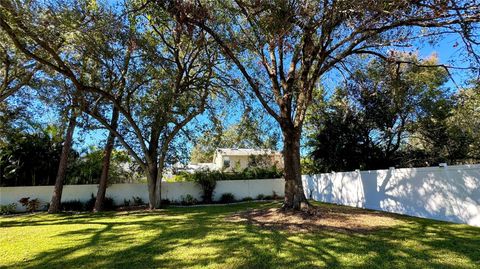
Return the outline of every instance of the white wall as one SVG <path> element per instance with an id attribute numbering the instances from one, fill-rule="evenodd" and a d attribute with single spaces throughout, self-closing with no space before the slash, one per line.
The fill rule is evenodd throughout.
<path id="1" fill-rule="evenodd" d="M 480 226 L 480 165 L 464 165 L 460 166 L 397 169 L 335 173 L 330 173 L 307 176 L 303 176 L 305 194 L 315 200 L 325 202 L 359 207 L 435 219 Z"/>
<path id="2" fill-rule="evenodd" d="M 214 193 L 214 200 L 219 199 L 222 194 L 228 192 L 233 194 L 237 200 L 247 197 L 256 198 L 259 194 L 272 195 L 274 190 L 280 196 L 284 195 L 284 179 L 263 179 L 261 180 L 230 180 L 218 182 Z M 17 210 L 21 210 L 24 208 L 17 201 L 24 197 L 37 198 L 41 201 L 43 206 L 50 201 L 53 190 L 53 186 L 36 186 L 34 187 L 27 186 L 23 187 L 0 187 L 0 205 L 4 205 L 12 203 L 17 203 Z M 106 196 L 113 198 L 116 204 L 123 204 L 124 199 L 132 200 L 132 196 L 138 196 L 148 203 L 148 189 L 146 184 L 113 184 L 107 188 Z M 182 196 L 189 194 L 198 200 L 201 200 L 201 188 L 196 184 L 192 182 L 162 182 L 162 199 L 168 199 L 172 201 L 180 201 Z M 95 196 L 97 192 L 97 185 L 65 185 L 63 190 L 62 201 L 78 200 L 84 202 L 90 199 L 92 192 Z"/>
<path id="3" fill-rule="evenodd" d="M 480 226 L 480 165 L 401 169 L 331 173 L 307 176 L 302 176 L 306 196 L 318 201 L 353 206 L 422 217 Z M 256 198 L 259 194 L 270 195 L 275 191 L 279 195 L 284 196 L 284 179 L 267 179 L 265 180 L 245 180 L 219 181 L 215 190 L 214 199 L 218 199 L 223 193 L 233 193 L 236 199 L 248 197 Z M 0 187 L 0 205 L 17 203 L 17 209 L 23 209 L 18 203 L 19 199 L 23 197 L 39 198 L 42 203 L 50 202 L 53 186 L 38 186 L 36 187 Z M 146 203 L 148 199 L 147 184 L 113 184 L 107 190 L 107 196 L 112 197 L 117 204 L 123 204 L 124 199 L 130 199 L 134 196 L 141 197 Z M 201 201 L 201 190 L 194 182 L 180 182 L 170 183 L 162 182 L 162 199 L 168 199 L 172 201 L 179 201 L 181 197 L 189 194 Z M 62 201 L 75 200 L 85 201 L 89 199 L 92 193 L 96 195 L 98 185 L 66 185 L 63 192 Z"/>

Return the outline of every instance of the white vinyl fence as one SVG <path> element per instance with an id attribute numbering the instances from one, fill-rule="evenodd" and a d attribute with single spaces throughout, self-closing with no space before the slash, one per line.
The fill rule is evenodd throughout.
<path id="1" fill-rule="evenodd" d="M 259 194 L 272 195 L 274 191 L 277 195 L 284 196 L 284 179 L 257 179 L 255 180 L 234 180 L 218 181 L 214 194 L 214 200 L 218 200 L 223 193 L 232 193 L 236 199 L 241 199 L 247 197 L 256 198 Z M 13 203 L 17 203 L 17 210 L 21 211 L 23 208 L 17 201 L 24 197 L 38 198 L 43 206 L 50 201 L 53 190 L 53 186 L 25 186 L 23 187 L 0 187 L 0 205 L 4 205 Z M 132 200 L 132 196 L 141 197 L 143 201 L 148 202 L 148 189 L 146 184 L 113 184 L 107 188 L 106 196 L 112 198 L 116 204 L 121 205 L 124 203 L 124 199 L 128 200 Z M 201 189 L 195 182 L 162 182 L 162 199 L 168 199 L 171 201 L 179 201 L 188 194 L 201 201 Z M 78 200 L 84 202 L 90 199 L 92 194 L 96 196 L 98 185 L 65 185 L 63 190 L 62 201 Z"/>
<path id="2" fill-rule="evenodd" d="M 386 170 L 343 172 L 339 173 L 329 173 L 303 176 L 305 194 L 310 198 L 318 201 L 378 210 L 408 215 L 480 226 L 480 165 L 465 165 L 441 167 L 390 169 Z M 246 180 L 218 181 L 213 198 L 217 199 L 224 193 L 231 193 L 238 199 L 249 197 L 256 198 L 259 194 L 270 195 L 274 192 L 280 196 L 284 196 L 284 179 L 267 179 L 263 180 Z M 17 202 L 17 209 L 22 211 L 23 207 L 18 204 L 18 200 L 23 197 L 37 198 L 44 203 L 49 202 L 53 191 L 53 186 L 38 186 L 34 187 L 0 187 L 0 204 L 4 205 Z M 116 204 L 123 204 L 124 199 L 131 200 L 133 196 L 141 197 L 146 203 L 148 199 L 147 184 L 115 184 L 108 187 L 107 196 L 113 198 Z M 199 200 L 201 199 L 201 189 L 194 182 L 185 182 L 167 183 L 163 182 L 162 187 L 162 199 L 168 199 L 172 201 L 180 201 L 182 197 L 189 194 Z M 65 185 L 61 201 L 79 200 L 87 201 L 92 194 L 96 195 L 98 185 Z"/>
<path id="3" fill-rule="evenodd" d="M 455 166 L 420 168 L 408 168 L 370 171 L 360 171 L 336 173 L 330 173 L 302 176 L 305 194 L 312 199 L 319 201 L 397 213 L 408 215 L 480 226 L 480 165 Z"/>

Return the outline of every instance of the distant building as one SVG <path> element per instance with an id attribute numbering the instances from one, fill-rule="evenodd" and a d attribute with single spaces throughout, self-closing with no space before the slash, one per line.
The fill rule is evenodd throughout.
<path id="1" fill-rule="evenodd" d="M 193 163 L 185 164 L 177 163 L 173 165 L 167 174 L 171 176 L 181 171 L 191 173 L 198 171 L 240 171 L 251 166 L 268 168 L 274 166 L 280 170 L 284 168 L 283 161 L 283 156 L 281 152 L 268 149 L 255 149 L 233 148 L 218 148 L 215 152 L 211 163 Z"/>
<path id="2" fill-rule="evenodd" d="M 186 165 L 184 165 L 180 163 L 175 163 L 172 168 L 178 171 L 183 171 L 187 172 L 192 173 L 196 171 L 209 171 L 216 170 L 215 164 L 213 163 L 200 163 L 192 164 L 190 163 Z"/>
<path id="3" fill-rule="evenodd" d="M 275 166 L 279 169 L 283 169 L 283 157 L 281 152 L 276 151 L 268 149 L 253 149 L 231 148 L 220 148 L 215 151 L 213 161 L 215 170 L 223 170 L 225 171 L 242 170 L 250 166 L 254 166 L 267 167 Z"/>

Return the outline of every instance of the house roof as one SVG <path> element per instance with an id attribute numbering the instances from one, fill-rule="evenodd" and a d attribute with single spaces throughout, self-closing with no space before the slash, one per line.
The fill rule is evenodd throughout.
<path id="1" fill-rule="evenodd" d="M 273 154 L 281 154 L 280 152 L 269 149 L 256 149 L 236 148 L 219 148 L 216 150 L 216 154 L 224 155 L 229 156 L 247 156 L 254 155 Z"/>

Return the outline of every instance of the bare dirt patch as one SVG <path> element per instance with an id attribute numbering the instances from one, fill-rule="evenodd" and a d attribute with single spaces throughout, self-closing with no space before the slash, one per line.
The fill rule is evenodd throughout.
<path id="1" fill-rule="evenodd" d="M 344 232 L 360 232 L 365 233 L 381 229 L 392 227 L 403 222 L 396 215 L 375 211 L 365 210 L 351 207 L 339 206 L 329 206 L 327 207 L 314 207 L 309 209 L 308 212 L 300 211 L 286 211 L 278 208 L 258 209 L 240 212 L 233 214 L 226 219 L 234 222 L 246 222 L 253 225 L 269 229 L 303 232 L 325 230 L 330 230 Z"/>

